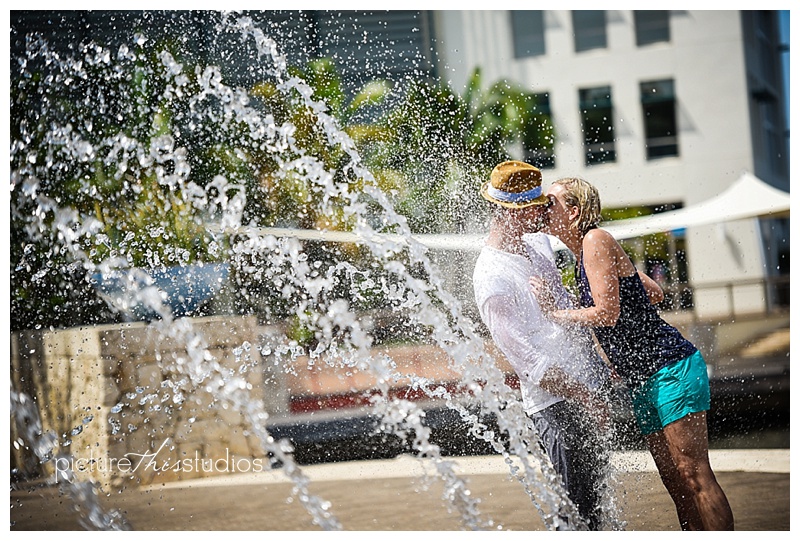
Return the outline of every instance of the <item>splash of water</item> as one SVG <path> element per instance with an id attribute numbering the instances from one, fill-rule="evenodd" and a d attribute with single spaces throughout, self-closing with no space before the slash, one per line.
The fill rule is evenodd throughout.
<path id="1" fill-rule="evenodd" d="M 104 511 L 99 499 L 99 488 L 90 481 L 77 481 L 74 471 L 68 466 L 72 463 L 67 455 L 58 452 L 58 436 L 51 431 L 44 430 L 37 408 L 27 395 L 15 391 L 12 386 L 10 391 L 11 411 L 17 426 L 21 428 L 23 441 L 29 445 L 37 459 L 43 464 L 53 461 L 59 461 L 64 467 L 59 467 L 56 482 L 62 487 L 78 516 L 80 525 L 87 530 L 112 531 L 131 531 L 131 526 L 118 510 Z"/>
<path id="2" fill-rule="evenodd" d="M 317 345 L 308 358 L 358 367 L 374 375 L 380 383 L 371 403 L 383 431 L 406 438 L 413 433 L 412 447 L 420 458 L 431 462 L 446 485 L 442 497 L 460 517 L 466 529 L 492 528 L 493 520 L 482 518 L 465 482 L 431 442 L 422 411 L 411 402 L 389 399 L 388 382 L 408 378 L 431 398 L 443 399 L 470 425 L 471 435 L 488 443 L 506 458 L 511 474 L 519 479 L 549 530 L 564 526 L 562 516 L 579 529 L 584 527 L 538 442 L 538 436 L 521 408 L 521 404 L 462 311 L 459 302 L 445 288 L 424 247 L 412 237 L 404 216 L 399 215 L 362 161 L 354 142 L 328 113 L 326 103 L 313 100 L 310 86 L 290 74 L 276 43 L 249 18 L 224 16 L 219 28 L 234 31 L 253 46 L 282 95 L 297 106 L 308 108 L 328 144 L 343 153 L 342 181 L 318 158 L 301 147 L 295 138 L 297 126 L 276 123 L 275 117 L 252 106 L 248 93 L 225 85 L 219 68 L 211 66 L 190 73 L 168 52 L 159 53 L 161 75 L 166 80 L 163 111 L 186 95 L 193 125 L 246 126 L 245 136 L 279 165 L 273 181 L 289 183 L 300 177 L 319 197 L 319 213 L 342 216 L 369 251 L 370 259 L 362 268 L 343 260 L 321 270 L 297 239 L 275 237 L 243 220 L 249 190 L 244 183 L 220 174 L 204 187 L 190 180 L 191 158 L 168 132 L 140 140 L 122 131 L 99 141 L 91 140 L 92 122 L 79 116 L 64 124 L 51 120 L 45 128 L 50 147 L 45 160 L 22 137 L 12 142 L 12 156 L 27 156 L 12 174 L 12 189 L 20 190 L 27 202 L 27 232 L 32 240 L 48 240 L 89 274 L 123 273 L 129 288 L 114 307 L 122 311 L 141 305 L 161 316 L 150 326 L 164 337 L 185 344 L 186 356 L 170 362 L 162 358 L 162 371 L 168 375 L 163 392 L 171 394 L 179 404 L 199 388 L 209 390 L 220 402 L 243 414 L 274 467 L 280 467 L 293 484 L 294 494 L 322 530 L 341 530 L 330 503 L 310 493 L 307 478 L 293 459 L 288 441 L 275 441 L 264 427 L 268 418 L 263 405 L 247 394 L 245 378 L 225 372 L 189 318 L 174 318 L 159 292 L 124 255 L 110 253 L 98 263 L 98 252 L 109 242 L 100 219 L 81 209 L 61 206 L 45 175 L 58 179 L 70 173 L 72 163 L 99 161 L 116 169 L 115 180 L 124 179 L 137 170 L 153 176 L 159 186 L 181 196 L 171 204 L 194 211 L 212 237 L 209 253 L 225 253 L 241 273 L 263 280 L 279 280 L 283 298 L 294 302 L 293 312 L 316 331 Z M 374 355 L 370 336 L 350 304 L 336 292 L 347 282 L 353 290 L 359 276 L 373 277 L 372 262 L 377 260 L 384 275 L 381 290 L 395 310 L 430 331 L 431 340 L 448 354 L 468 394 L 498 421 L 500 433 L 493 433 L 475 413 L 441 387 L 397 371 L 388 358 Z M 48 84 L 64 85 L 95 70 L 109 69 L 119 75 L 124 60 L 137 59 L 127 47 L 120 48 L 116 67 L 109 52 L 93 45 L 80 60 L 61 59 L 40 42 L 36 54 L 64 68 Z M 123 527 L 117 512 L 103 513 L 97 501 L 96 488 L 81 484 L 69 474 L 64 479 L 82 508 L 86 523 L 99 530 Z M 305 350 L 286 336 L 272 351 L 276 361 L 285 370 Z M 182 265 L 189 258 L 179 246 L 162 254 L 150 253 L 147 261 L 158 268 L 170 260 Z M 26 433 L 43 462 L 58 444 L 52 435 L 41 437 Z M 29 417 L 26 398 L 17 394 L 11 409 Z M 152 236 L 163 244 L 170 244 L 163 229 L 151 228 Z M 122 399 L 112 413 L 121 414 L 133 404 Z M 89 199 L 98 197 L 89 181 L 82 188 Z M 124 188 L 136 193 L 137 183 L 126 179 Z M 411 269 L 423 267 L 425 280 Z M 192 94 L 192 81 L 199 89 Z"/>

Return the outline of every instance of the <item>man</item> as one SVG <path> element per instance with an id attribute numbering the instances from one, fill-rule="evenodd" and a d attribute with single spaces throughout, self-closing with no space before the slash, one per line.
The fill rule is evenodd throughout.
<path id="1" fill-rule="evenodd" d="M 609 422 L 608 402 L 598 393 L 610 373 L 595 351 L 591 337 L 585 330 L 564 328 L 544 317 L 529 284 L 530 276 L 539 276 L 549 283 L 552 293 L 565 308 L 573 302 L 561 282 L 548 237 L 538 231 L 543 227 L 549 200 L 542 192 L 540 170 L 518 160 L 500 163 L 480 190 L 484 198 L 495 204 L 489 235 L 476 263 L 473 278 L 474 293 L 481 317 L 489 330 L 494 342 L 514 369 L 519 379 L 524 409 L 531 418 L 557 473 L 561 475 L 565 489 L 589 528 L 595 530 L 601 527 L 601 489 L 607 458 L 599 439 L 597 427 Z"/>

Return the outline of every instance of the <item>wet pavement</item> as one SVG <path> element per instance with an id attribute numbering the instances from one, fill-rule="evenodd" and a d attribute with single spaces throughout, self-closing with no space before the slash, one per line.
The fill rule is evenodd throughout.
<path id="1" fill-rule="evenodd" d="M 177 482 L 143 488 L 132 488 L 102 497 L 104 510 L 119 509 L 134 531 L 320 531 L 307 510 L 292 493 L 292 486 L 280 471 L 271 471 L 257 474 L 242 474 Z M 406 455 L 394 459 L 360 461 L 302 466 L 311 494 L 330 502 L 330 511 L 345 531 L 454 531 L 466 529 L 457 515 L 450 513 L 442 496 L 443 485 L 440 481 L 424 482 L 424 468 L 418 460 Z M 790 532 L 790 450 L 786 449 L 753 449 L 749 450 L 711 450 L 711 462 L 733 509 L 737 530 Z M 517 531 L 545 530 L 543 522 L 520 482 L 510 477 L 507 466 L 499 456 L 447 457 L 456 463 L 456 471 L 466 480 L 473 497 L 479 499 L 478 511 L 482 520 L 492 520 L 492 530 Z M 674 508 L 646 452 L 635 451 L 616 454 L 615 463 L 619 471 L 616 488 L 621 504 L 621 516 L 628 531 L 679 531 Z M 31 484 L 11 488 L 10 531 L 82 531 L 70 499 L 60 494 L 56 487 Z"/>

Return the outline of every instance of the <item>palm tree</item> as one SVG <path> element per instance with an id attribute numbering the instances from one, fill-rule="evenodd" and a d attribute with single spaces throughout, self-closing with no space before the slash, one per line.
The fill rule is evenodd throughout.
<path id="1" fill-rule="evenodd" d="M 262 101 L 265 108 L 274 116 L 276 125 L 291 125 L 297 151 L 320 162 L 326 171 L 333 173 L 335 183 L 347 183 L 357 191 L 363 179 L 349 178 L 344 169 L 349 158 L 340 144 L 329 139 L 329 135 L 323 132 L 318 121 L 318 114 L 327 114 L 335 119 L 339 127 L 358 147 L 367 146 L 373 141 L 388 139 L 387 129 L 377 125 L 359 121 L 359 115 L 372 106 L 381 104 L 391 92 L 391 86 L 387 80 L 374 80 L 366 83 L 349 100 L 341 77 L 332 59 L 311 59 L 304 68 L 291 67 L 289 73 L 303 81 L 313 92 L 311 98 L 323 111 L 314 110 L 300 100 L 281 92 L 273 82 L 260 82 L 250 92 Z M 302 171 L 290 171 L 283 176 L 279 174 L 280 167 L 269 153 L 254 152 L 248 157 L 257 165 L 263 198 L 260 202 L 267 208 L 260 220 L 261 225 L 285 224 L 300 228 L 344 230 L 349 229 L 348 220 L 341 208 L 347 203 L 333 196 Z"/>
<path id="2" fill-rule="evenodd" d="M 484 91 L 480 68 L 475 69 L 462 96 L 448 86 L 427 81 L 416 82 L 408 89 L 403 103 L 391 110 L 382 121 L 393 138 L 385 144 L 382 150 L 371 155 L 376 176 L 401 179 L 395 182 L 397 207 L 417 232 L 463 232 L 467 226 L 466 216 L 481 216 L 485 207 L 477 195 L 478 187 L 496 164 L 511 157 L 511 148 L 521 143 L 530 148 L 544 148 L 552 144 L 553 130 L 549 119 L 536 109 L 536 97 L 519 86 L 504 80 L 498 81 Z"/>

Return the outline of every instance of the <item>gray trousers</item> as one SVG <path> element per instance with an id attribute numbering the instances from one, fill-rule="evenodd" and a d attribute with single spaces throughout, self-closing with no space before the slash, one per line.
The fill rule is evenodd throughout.
<path id="1" fill-rule="evenodd" d="M 601 496 L 608 465 L 608 454 L 601 442 L 596 427 L 580 406 L 570 401 L 564 400 L 530 416 L 542 442 L 545 451 L 550 458 L 557 473 L 561 475 L 566 491 L 590 530 L 598 530 L 602 524 Z"/>

